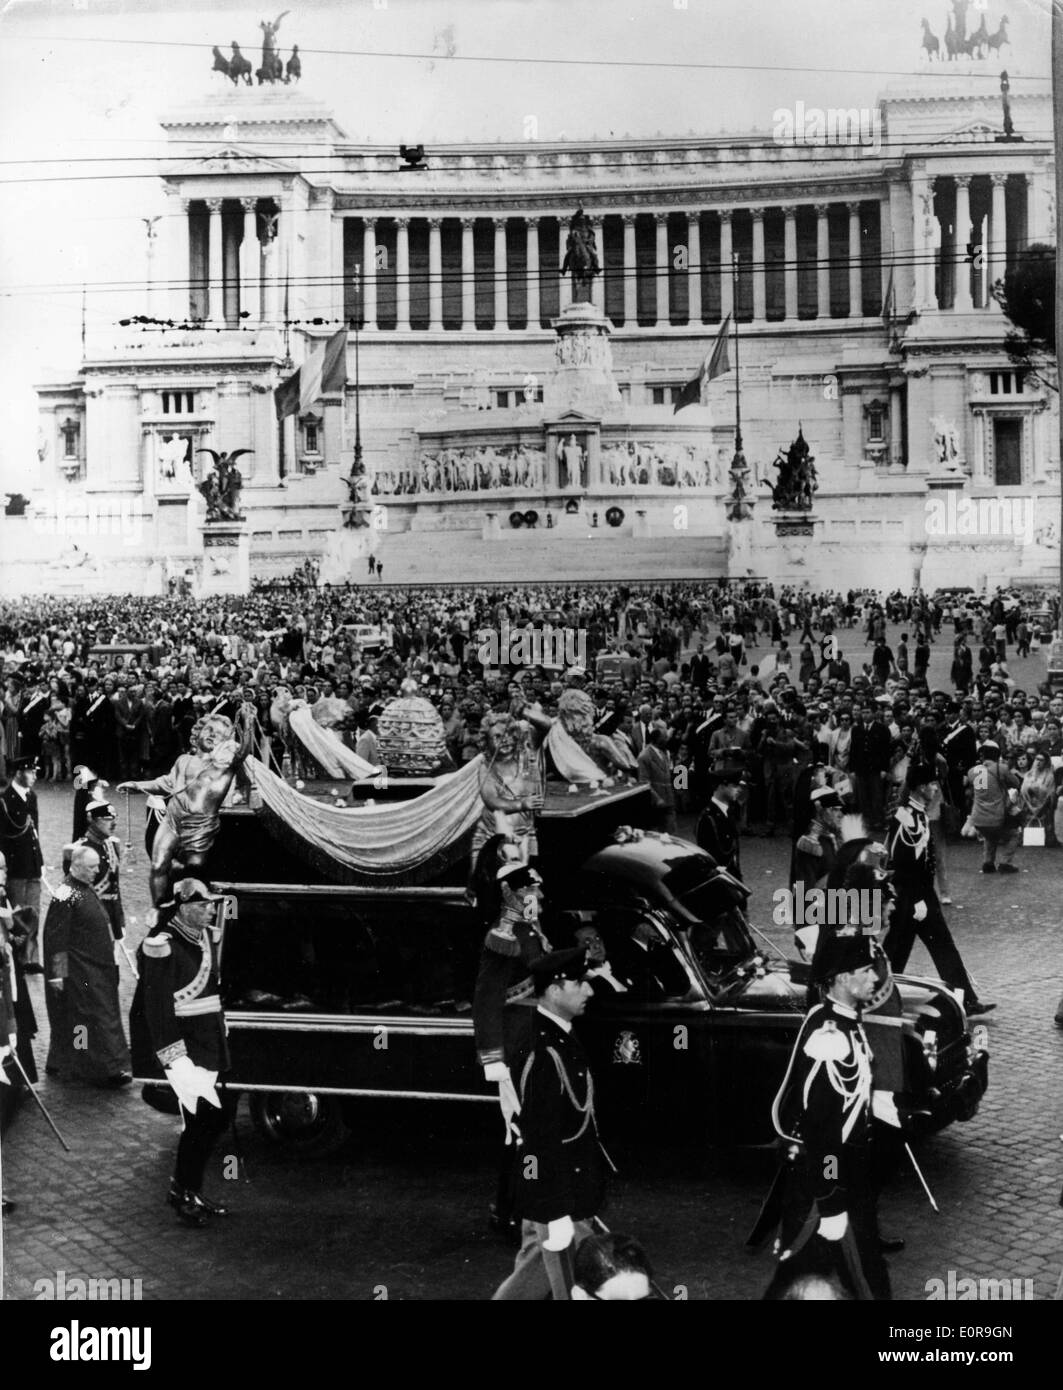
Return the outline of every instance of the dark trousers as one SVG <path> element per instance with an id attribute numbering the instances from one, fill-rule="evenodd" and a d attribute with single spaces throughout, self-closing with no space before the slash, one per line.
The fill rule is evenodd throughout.
<path id="1" fill-rule="evenodd" d="M 229 1123 L 235 1110 L 235 1100 L 225 1091 L 221 1091 L 221 1108 L 214 1107 L 201 1096 L 198 1100 L 195 1115 L 189 1115 L 187 1111 L 182 1111 L 185 1127 L 178 1144 L 173 1180 L 177 1186 L 197 1193 L 201 1191 L 206 1166 L 215 1144 Z"/>
<path id="2" fill-rule="evenodd" d="M 977 992 L 964 966 L 935 892 L 930 889 L 922 900 L 926 903 L 927 915 L 922 921 L 916 921 L 914 911 L 916 899 L 904 896 L 898 898 L 884 945 L 885 951 L 894 973 L 903 973 L 917 936 L 926 947 L 939 976 L 951 990 L 963 989 L 965 1008 L 977 999 Z"/>

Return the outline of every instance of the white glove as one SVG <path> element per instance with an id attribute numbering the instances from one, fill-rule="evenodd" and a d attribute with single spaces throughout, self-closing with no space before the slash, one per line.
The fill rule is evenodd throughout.
<path id="1" fill-rule="evenodd" d="M 0 1084 L 11 1084 L 3 1064 L 4 1060 L 9 1054 L 13 1052 L 13 1046 L 0 1045 Z M 12 1038 L 12 1045 L 14 1040 Z"/>
<path id="2" fill-rule="evenodd" d="M 926 902 L 921 900 L 914 905 L 913 914 L 914 920 L 918 922 L 925 920 L 928 914 Z"/>
<path id="3" fill-rule="evenodd" d="M 821 1219 L 818 1228 L 818 1234 L 827 1241 L 834 1242 L 841 1240 L 844 1236 L 848 1228 L 848 1216 L 846 1211 L 835 1216 Z"/>
<path id="4" fill-rule="evenodd" d="M 872 1111 L 874 1116 L 883 1123 L 894 1127 L 901 1128 L 901 1121 L 897 1108 L 894 1093 L 877 1089 L 872 1092 Z"/>
<path id="5" fill-rule="evenodd" d="M 504 1079 L 499 1081 L 499 1099 L 506 1130 L 505 1146 L 509 1146 L 511 1142 L 522 1143 L 522 1136 L 515 1117 L 520 1114 L 521 1106 L 514 1084 L 508 1074 L 507 1068 L 507 1075 Z"/>
<path id="6" fill-rule="evenodd" d="M 194 1064 L 188 1056 L 178 1057 L 170 1068 L 165 1069 L 166 1078 L 177 1096 L 181 1107 L 191 1114 L 195 1113 L 198 1100 L 201 1096 L 217 1108 L 221 1109 L 221 1103 L 214 1086 L 217 1074 Z"/>
<path id="7" fill-rule="evenodd" d="M 506 1063 L 501 1061 L 484 1064 L 484 1077 L 487 1082 L 495 1083 L 499 1083 L 510 1079 L 510 1072 Z"/>
<path id="8" fill-rule="evenodd" d="M 574 1240 L 575 1231 L 572 1219 L 568 1215 L 548 1223 L 547 1237 L 542 1243 L 544 1249 L 554 1252 L 559 1252 L 568 1248 Z"/>

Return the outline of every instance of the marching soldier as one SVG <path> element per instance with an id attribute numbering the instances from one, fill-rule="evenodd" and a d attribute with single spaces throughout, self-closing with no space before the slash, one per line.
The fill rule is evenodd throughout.
<path id="1" fill-rule="evenodd" d="M 538 923 L 542 901 L 540 874 L 517 858 L 503 862 L 496 876 L 502 899 L 498 918 L 486 934 L 474 992 L 473 1019 L 477 1056 L 487 1082 L 497 1084 L 504 1123 L 506 1149 L 520 1133 L 516 1120 L 520 1107 L 511 1070 L 516 1058 L 527 1050 L 534 1011 L 531 1007 L 534 991 L 531 969 L 535 961 L 551 948 Z M 516 1227 L 511 1216 L 511 1174 L 507 1151 L 503 1152 L 492 1225 L 501 1231 Z"/>
<path id="2" fill-rule="evenodd" d="M 852 935 L 837 934 L 825 941 L 817 955 L 814 981 L 824 989 L 823 1002 L 810 1009 L 799 1034 L 784 1081 L 773 1106 L 772 1117 L 777 1134 L 791 1146 L 782 1202 L 776 1281 L 802 1273 L 835 1273 L 856 1298 L 885 1300 L 891 1297 L 888 1270 L 882 1255 L 871 1163 L 872 1055 L 862 1021 L 863 1006 L 873 998 L 877 984 L 871 939 L 858 930 Z"/>
<path id="3" fill-rule="evenodd" d="M 591 1233 L 591 1221 L 604 1203 L 607 1158 L 599 1139 L 594 1104 L 594 1084 L 586 1053 L 573 1032 L 573 1021 L 582 1015 L 593 992 L 586 978 L 586 953 L 581 948 L 545 953 L 531 964 L 537 1000 L 532 1047 L 520 1071 L 519 1087 L 521 1143 L 515 1150 L 515 1210 L 522 1218 L 522 1244 L 512 1273 L 494 1294 L 494 1301 L 568 1300 L 573 1281 L 571 1259 L 576 1244 Z"/>
<path id="4" fill-rule="evenodd" d="M 6 760 L 11 781 L 0 795 L 0 848 L 6 856 L 8 871 L 7 890 L 12 906 L 32 909 L 32 914 L 39 920 L 41 901 L 41 879 L 43 860 L 38 831 L 39 813 L 34 787 L 38 771 L 35 757 L 20 756 Z M 28 933 L 19 951 L 23 967 L 27 974 L 43 974 L 37 933 L 35 929 Z"/>
<path id="5" fill-rule="evenodd" d="M 228 1209 L 204 1198 L 201 1189 L 211 1151 L 230 1119 L 233 1107 L 227 1094 L 224 1105 L 215 1088 L 219 1077 L 230 1066 L 225 1023 L 220 1001 L 216 943 L 221 930 L 213 925 L 218 900 L 199 879 L 183 878 L 174 885 L 172 900 L 160 906 L 157 924 L 139 948 L 140 977 L 130 1012 L 130 1030 L 135 1067 L 139 1076 L 165 1077 L 176 1096 L 183 1126 L 167 1200 L 183 1224 L 199 1229 L 228 1214 Z"/>
<path id="6" fill-rule="evenodd" d="M 904 972 L 916 935 L 923 941 L 943 982 L 953 991 L 962 990 L 965 1010 L 969 1016 L 985 1014 L 997 1007 L 994 1002 L 980 1001 L 947 924 L 935 887 L 935 856 L 926 808 L 937 787 L 937 773 L 929 764 L 912 763 L 906 777 L 907 802 L 896 809 L 887 830 L 887 844 L 897 900 L 884 948 L 895 973 Z"/>
<path id="7" fill-rule="evenodd" d="M 64 873 L 68 872 L 73 850 L 79 846 L 88 847 L 96 851 L 99 859 L 99 867 L 95 882 L 91 885 L 110 922 L 112 934 L 116 941 L 123 939 L 125 922 L 119 882 L 121 843 L 114 831 L 117 821 L 115 807 L 104 800 L 96 800 L 89 803 L 86 809 L 87 830 L 81 838 L 64 849 L 63 864 Z"/>

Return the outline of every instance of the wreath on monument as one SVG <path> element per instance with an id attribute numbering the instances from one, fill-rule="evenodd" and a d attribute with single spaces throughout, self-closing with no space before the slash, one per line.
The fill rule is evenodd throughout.
<path id="1" fill-rule="evenodd" d="M 533 528 L 538 525 L 539 515 L 535 509 L 530 509 L 523 514 L 523 523 L 529 528 Z"/>
<path id="2" fill-rule="evenodd" d="M 618 506 L 612 506 L 605 512 L 605 520 L 610 527 L 618 527 L 623 523 L 625 516 L 623 509 Z"/>
<path id="3" fill-rule="evenodd" d="M 515 511 L 510 514 L 509 521 L 512 528 L 517 529 L 521 528 L 524 524 L 525 518 L 523 513 Z"/>

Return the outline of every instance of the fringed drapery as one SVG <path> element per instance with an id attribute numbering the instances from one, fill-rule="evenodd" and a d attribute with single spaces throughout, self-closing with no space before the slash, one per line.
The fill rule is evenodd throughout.
<path id="1" fill-rule="evenodd" d="M 467 838 L 484 810 L 480 790 L 481 756 L 458 771 L 440 779 L 431 790 L 413 799 L 368 807 L 336 808 L 301 794 L 256 759 L 248 759 L 248 768 L 262 800 L 255 812 L 265 819 L 272 835 L 327 878 L 335 882 L 421 883 L 467 852 Z"/>
<path id="2" fill-rule="evenodd" d="M 313 758 L 327 775 L 333 778 L 348 778 L 358 781 L 372 776 L 380 771 L 346 746 L 339 735 L 331 729 L 323 727 L 316 722 L 310 708 L 306 705 L 290 710 L 289 721 L 292 730 Z"/>
<path id="3" fill-rule="evenodd" d="M 559 775 L 570 783 L 602 782 L 607 775 L 580 746 L 577 742 L 564 728 L 559 720 L 555 720 L 544 741 Z"/>

